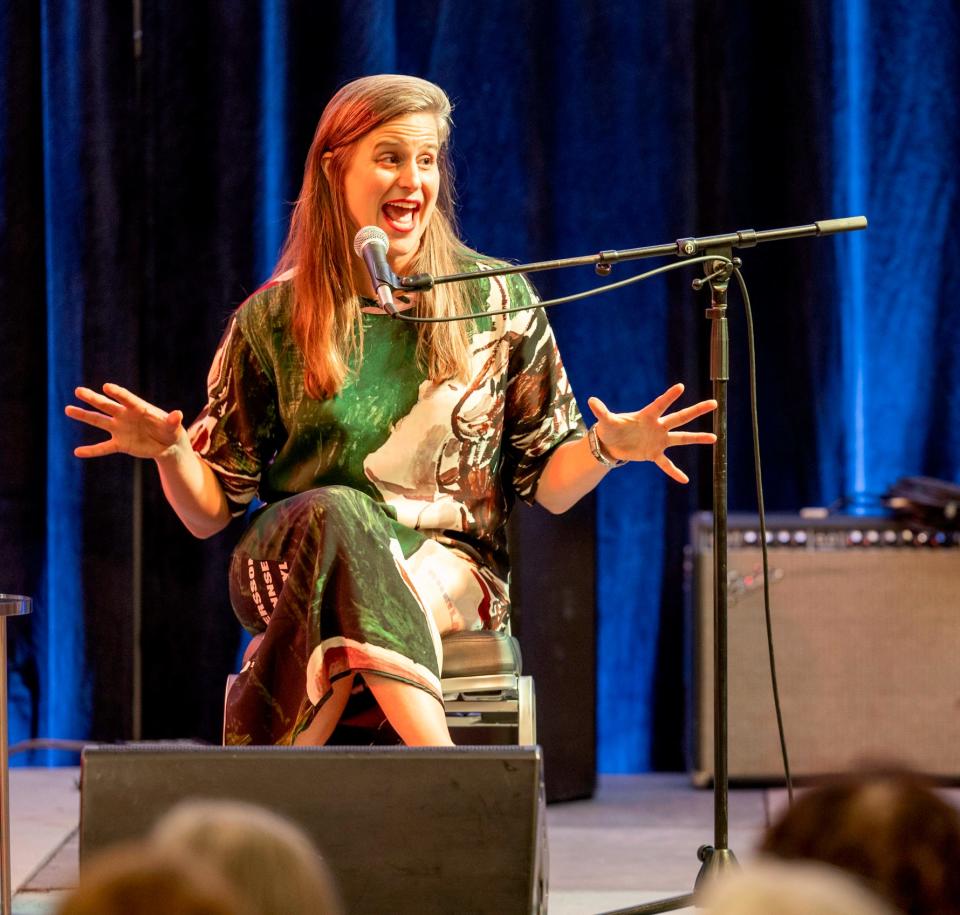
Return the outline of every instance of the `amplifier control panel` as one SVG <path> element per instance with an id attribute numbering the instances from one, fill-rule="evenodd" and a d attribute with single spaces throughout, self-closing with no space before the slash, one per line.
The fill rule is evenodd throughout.
<path id="1" fill-rule="evenodd" d="M 892 548 L 960 548 L 960 532 L 920 528 L 890 518 L 848 515 L 809 519 L 798 515 L 771 514 L 767 516 L 766 541 L 770 548 L 814 549 L 818 550 Z M 757 515 L 731 514 L 728 518 L 728 549 L 760 547 L 760 533 Z M 694 515 L 691 520 L 690 543 L 697 550 L 713 550 L 712 513 L 702 512 Z"/>

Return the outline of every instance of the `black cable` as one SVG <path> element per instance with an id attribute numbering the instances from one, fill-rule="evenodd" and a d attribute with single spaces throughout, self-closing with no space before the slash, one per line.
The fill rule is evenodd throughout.
<path id="1" fill-rule="evenodd" d="M 733 273 L 737 280 L 743 299 L 746 320 L 749 366 L 749 380 L 752 430 L 763 576 L 764 609 L 772 689 L 789 804 L 793 804 L 793 785 L 785 736 L 776 670 L 775 655 L 772 631 L 772 618 L 770 605 L 768 551 L 767 544 L 765 511 L 763 495 L 756 390 L 756 370 L 755 345 L 752 312 L 748 290 L 740 270 L 734 265 Z"/>
<path id="2" fill-rule="evenodd" d="M 695 288 L 700 288 L 730 268 L 735 275 L 743 297 L 748 339 L 750 399 L 755 471 L 763 571 L 764 609 L 772 690 L 789 804 L 793 804 L 794 794 L 779 693 L 772 628 L 769 587 L 769 568 L 759 440 L 759 427 L 756 394 L 756 369 L 755 346 L 751 305 L 746 284 L 738 267 L 728 259 L 717 255 L 707 255 L 670 263 L 635 276 L 580 293 L 514 308 L 476 314 L 426 318 L 396 313 L 395 318 L 413 323 L 438 323 L 474 319 L 480 317 L 512 314 L 532 308 L 545 308 L 607 292 L 680 268 L 708 261 L 721 264 L 712 274 L 695 280 Z"/>
<path id="3" fill-rule="evenodd" d="M 657 275 L 700 263 L 721 261 L 725 264 L 730 264 L 727 259 L 713 255 L 709 255 L 673 262 L 637 275 L 576 294 L 507 309 L 441 317 L 422 317 L 408 315 L 399 311 L 394 317 L 398 320 L 414 323 L 443 323 L 512 314 L 537 308 L 546 308 L 569 302 L 583 299 L 621 288 Z M 484 274 L 482 270 L 476 273 L 477 278 L 482 278 Z"/>
<path id="4" fill-rule="evenodd" d="M 759 427 L 756 394 L 756 363 L 752 311 L 747 287 L 740 270 L 729 259 L 716 255 L 707 255 L 670 263 L 635 276 L 580 293 L 514 308 L 476 314 L 426 318 L 396 313 L 395 318 L 413 323 L 439 323 L 518 313 L 533 308 L 545 308 L 607 292 L 680 268 L 708 261 L 721 264 L 712 275 L 696 279 L 694 288 L 699 288 L 732 267 L 743 297 L 747 328 L 749 363 L 749 380 L 754 458 L 763 571 L 764 607 L 772 690 L 789 802 L 792 806 L 794 797 L 793 786 L 785 735 L 776 669 L 769 590 L 769 569 L 759 441 Z"/>

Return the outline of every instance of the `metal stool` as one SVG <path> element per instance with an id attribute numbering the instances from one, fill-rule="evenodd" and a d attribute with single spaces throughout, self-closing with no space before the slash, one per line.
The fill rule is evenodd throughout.
<path id="1" fill-rule="evenodd" d="M 488 726 L 513 728 L 516 732 L 516 743 L 520 745 L 534 745 L 536 740 L 535 696 L 532 676 L 522 676 L 522 661 L 519 643 L 510 633 L 484 630 L 467 630 L 448 634 L 443 639 L 443 665 L 441 683 L 448 727 Z"/>

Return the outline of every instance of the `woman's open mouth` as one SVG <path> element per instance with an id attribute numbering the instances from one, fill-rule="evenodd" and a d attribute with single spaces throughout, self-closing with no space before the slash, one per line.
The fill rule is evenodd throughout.
<path id="1" fill-rule="evenodd" d="M 391 228 L 398 232 L 404 233 L 412 231 L 415 227 L 417 219 L 421 206 L 419 202 L 408 200 L 394 200 L 384 204 L 381 209 L 388 224 Z"/>

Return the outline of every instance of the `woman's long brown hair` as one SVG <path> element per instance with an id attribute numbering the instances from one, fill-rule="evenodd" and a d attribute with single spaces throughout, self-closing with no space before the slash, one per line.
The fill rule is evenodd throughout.
<path id="1" fill-rule="evenodd" d="M 358 140 L 378 126 L 397 117 L 424 112 L 434 114 L 438 123 L 440 180 L 436 206 L 409 271 L 438 275 L 461 270 L 457 255 L 472 253 L 457 237 L 449 149 L 451 105 L 443 90 L 426 80 L 402 75 L 377 75 L 351 81 L 336 93 L 322 113 L 307 158 L 302 188 L 291 218 L 290 229 L 273 278 L 291 274 L 295 292 L 293 335 L 304 356 L 306 391 L 320 400 L 334 395 L 346 382 L 350 357 L 362 344 L 361 302 L 353 278 L 352 230 L 344 196 L 344 176 Z M 468 359 L 466 321 L 420 325 L 417 353 L 421 365 L 434 382 L 465 375 Z M 445 284 L 419 296 L 418 313 L 441 316 L 463 313 L 461 299 Z M 329 152 L 326 172 L 323 161 Z"/>

